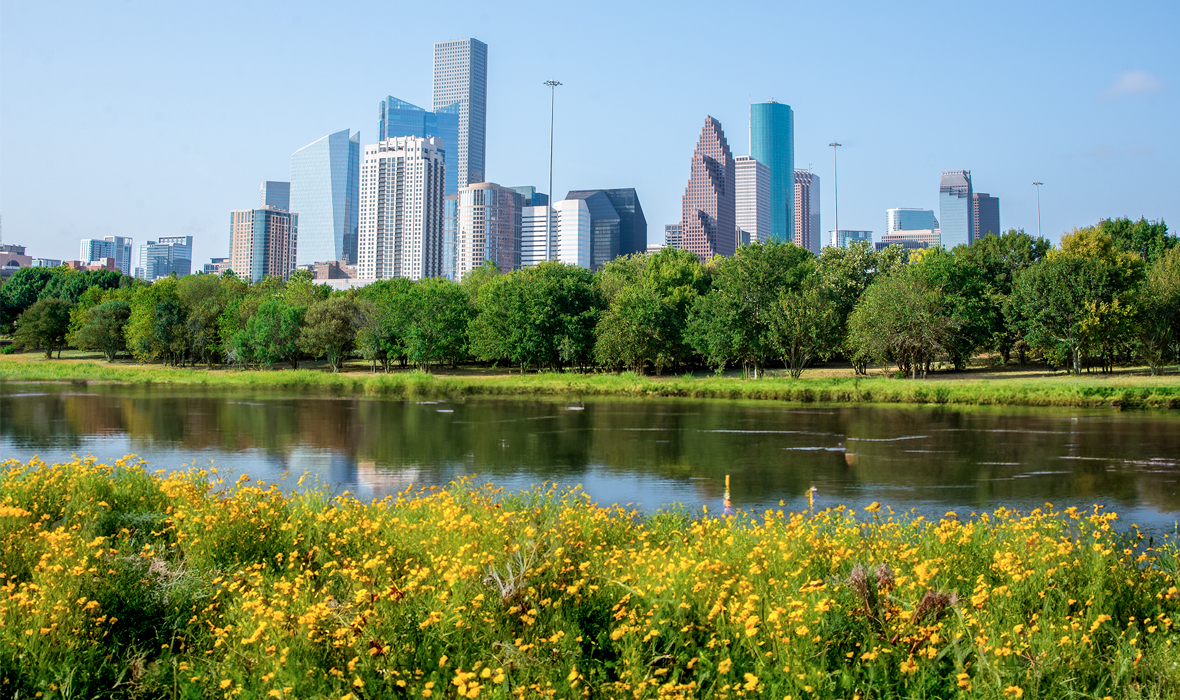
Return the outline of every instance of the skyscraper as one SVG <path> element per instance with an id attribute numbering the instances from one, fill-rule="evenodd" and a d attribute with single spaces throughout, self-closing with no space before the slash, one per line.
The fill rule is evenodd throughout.
<path id="1" fill-rule="evenodd" d="M 102 239 L 81 239 L 79 260 L 84 266 L 103 258 L 109 258 L 115 260 L 115 267 L 127 276 L 132 274 L 132 259 L 133 239 L 129 237 L 113 236 L 107 236 Z"/>
<path id="2" fill-rule="evenodd" d="M 485 260 L 494 261 L 501 272 L 509 272 L 520 268 L 520 248 L 522 197 L 517 191 L 492 183 L 477 183 L 460 188 L 457 199 L 456 255 L 455 276 L 459 281 L 472 270 L 481 266 Z"/>
<path id="3" fill-rule="evenodd" d="M 973 196 L 974 220 L 974 241 L 990 234 L 1001 236 L 999 199 L 988 194 L 975 192 Z"/>
<path id="4" fill-rule="evenodd" d="M 231 211 L 230 246 L 228 268 L 241 277 L 256 283 L 267 276 L 287 279 L 295 267 L 297 241 L 298 215 L 273 206 L 263 205 L 259 209 Z"/>
<path id="5" fill-rule="evenodd" d="M 682 201 L 682 235 L 683 247 L 695 253 L 702 262 L 716 255 L 729 256 L 734 254 L 735 234 L 735 164 L 719 121 L 710 116 L 706 120 L 692 157 L 690 176 Z"/>
<path id="6" fill-rule="evenodd" d="M 866 242 L 871 246 L 873 242 L 872 237 L 872 231 L 862 230 L 845 230 L 834 230 L 829 232 L 831 245 L 840 248 L 848 248 L 851 243 L 856 242 Z"/>
<path id="7" fill-rule="evenodd" d="M 735 167 L 735 218 L 737 227 L 744 235 L 751 243 L 761 240 L 769 240 L 771 228 L 770 220 L 771 212 L 771 196 L 769 167 L 750 156 L 740 156 L 734 159 Z"/>
<path id="8" fill-rule="evenodd" d="M 773 240 L 781 242 L 792 240 L 795 232 L 795 205 L 794 186 L 795 182 L 793 112 L 790 106 L 772 101 L 750 105 L 751 157 L 768 166 L 770 178 L 771 198 L 771 215 L 769 236 L 760 236 L 760 240 Z"/>
<path id="9" fill-rule="evenodd" d="M 487 45 L 473 38 L 434 43 L 433 109 L 436 113 L 457 104 L 458 120 L 457 157 L 457 184 L 459 188 L 476 183 L 482 183 L 486 180 L 485 163 L 486 99 L 487 87 Z M 445 149 L 455 147 L 444 142 Z"/>
<path id="10" fill-rule="evenodd" d="M 446 184 L 445 195 L 457 194 L 459 123 L 459 104 L 453 104 L 431 112 L 402 100 L 390 96 L 379 104 L 378 142 L 391 138 L 411 136 L 426 138 L 435 137 L 440 138 L 446 167 Z"/>
<path id="11" fill-rule="evenodd" d="M 376 144 L 365 147 L 364 162 L 361 168 L 360 211 L 357 258 L 357 275 L 359 279 L 387 279 L 399 277 L 414 280 L 442 275 L 443 260 L 445 165 L 441 136 L 426 138 L 407 136 L 388 138 Z"/>
<path id="12" fill-rule="evenodd" d="M 970 245 L 974 239 L 974 204 L 970 170 L 955 170 L 942 172 L 939 197 L 941 228 L 941 243 L 948 251 L 958 245 Z"/>
<path id="13" fill-rule="evenodd" d="M 556 242 L 556 237 L 547 237 L 547 227 L 551 218 L 551 212 L 549 206 L 536 206 L 530 204 L 532 198 L 522 195 L 524 205 L 522 209 L 521 240 L 521 268 L 538 264 L 546 260 L 550 250 L 557 251 Z M 523 188 L 509 188 L 519 192 Z M 552 217 L 555 224 L 557 217 Z"/>
<path id="14" fill-rule="evenodd" d="M 148 241 L 140 246 L 139 263 L 135 270 L 135 276 L 140 279 L 151 281 L 174 274 L 178 276 L 188 275 L 191 271 L 192 249 L 193 236 L 172 236 L 170 237 L 161 237 L 156 241 Z"/>
<path id="15" fill-rule="evenodd" d="M 570 191 L 565 199 L 581 199 L 586 201 L 592 218 L 591 258 L 590 269 L 596 270 L 606 263 L 621 255 L 629 255 L 646 250 L 647 223 L 634 188 L 621 188 L 605 190 L 584 190 Z"/>
<path id="16" fill-rule="evenodd" d="M 795 226 L 794 243 L 808 250 L 818 256 L 822 247 L 820 189 L 820 177 L 809 171 L 795 170 Z"/>
<path id="17" fill-rule="evenodd" d="M 291 186 L 290 182 L 274 181 L 265 181 L 261 184 L 260 191 L 260 198 L 259 205 L 262 207 L 270 207 L 286 211 L 290 211 L 290 194 Z"/>
<path id="18" fill-rule="evenodd" d="M 886 235 L 900 231 L 929 230 L 935 230 L 939 228 L 939 223 L 932 210 L 913 208 L 893 208 L 887 210 L 887 223 L 885 231 Z"/>
<path id="19" fill-rule="evenodd" d="M 336 260 L 347 260 L 349 264 L 356 264 L 359 193 L 360 132 L 350 135 L 347 129 L 324 137 L 295 152 L 291 162 L 290 211 L 299 214 L 300 239 L 297 251 L 297 265 Z"/>
<path id="20" fill-rule="evenodd" d="M 664 247 L 679 249 L 683 247 L 682 229 L 682 225 L 678 223 L 676 224 L 665 224 L 665 230 Z"/>
<path id="21" fill-rule="evenodd" d="M 537 192 L 535 186 L 517 186 L 509 188 L 521 193 L 523 200 L 523 206 L 543 206 L 548 204 L 549 199 L 548 194 Z"/>
<path id="22" fill-rule="evenodd" d="M 586 200 L 578 199 L 567 199 L 554 203 L 555 222 L 557 229 L 557 243 L 554 249 L 558 261 L 586 268 L 591 268 L 591 252 L 592 218 Z"/>

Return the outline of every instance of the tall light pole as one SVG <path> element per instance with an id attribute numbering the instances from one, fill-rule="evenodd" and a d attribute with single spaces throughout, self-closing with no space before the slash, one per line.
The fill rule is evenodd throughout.
<path id="1" fill-rule="evenodd" d="M 833 147 L 833 171 L 834 175 L 833 180 L 834 206 L 834 224 L 832 245 L 836 245 L 839 236 L 838 221 L 838 179 L 836 149 L 843 145 L 837 142 L 831 142 L 828 147 Z"/>
<path id="2" fill-rule="evenodd" d="M 551 88 L 551 129 L 549 171 L 549 180 L 546 227 L 546 260 L 553 260 L 552 241 L 553 236 L 552 223 L 552 212 L 554 199 L 553 186 L 553 147 L 555 88 L 563 84 L 558 81 L 554 80 L 548 80 L 542 84 Z"/>
<path id="3" fill-rule="evenodd" d="M 1035 181 L 1031 184 L 1037 187 L 1037 200 L 1038 222 L 1038 237 L 1041 237 L 1041 217 L 1040 206 L 1039 187 L 1044 184 L 1039 181 Z"/>

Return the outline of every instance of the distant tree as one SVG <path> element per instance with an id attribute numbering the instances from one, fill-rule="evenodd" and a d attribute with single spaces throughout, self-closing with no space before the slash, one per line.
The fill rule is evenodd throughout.
<path id="1" fill-rule="evenodd" d="M 466 353 L 466 334 L 471 315 L 467 294 L 459 284 L 440 278 L 431 278 L 415 283 L 411 293 L 411 310 L 413 319 L 407 330 L 405 344 L 409 360 L 428 373 L 435 365 L 446 363 L 453 365 Z"/>
<path id="2" fill-rule="evenodd" d="M 649 362 L 660 370 L 664 365 L 660 358 L 661 352 L 668 342 L 664 335 L 671 327 L 671 309 L 666 306 L 657 289 L 651 286 L 640 284 L 632 284 L 621 288 L 597 324 L 596 331 L 595 357 L 600 364 L 612 368 L 625 368 L 643 375 Z"/>
<path id="3" fill-rule="evenodd" d="M 848 321 L 848 343 L 857 352 L 878 362 L 894 362 L 901 373 L 917 378 L 919 374 L 925 377 L 933 360 L 945 350 L 949 340 L 957 330 L 956 322 L 948 313 L 941 289 L 931 286 L 910 267 L 876 279 L 866 291 Z"/>
<path id="4" fill-rule="evenodd" d="M 1137 340 L 1140 354 L 1146 360 L 1153 375 L 1159 374 L 1165 365 L 1180 358 L 1180 247 L 1173 247 L 1149 268 L 1140 296 L 1141 305 L 1136 323 Z"/>
<path id="5" fill-rule="evenodd" d="M 840 321 L 836 314 L 836 305 L 825 291 L 814 284 L 808 284 L 801 290 L 782 293 L 771 308 L 770 323 L 772 342 L 792 378 L 798 379 L 806 367 L 816 361 L 828 358 L 836 350 Z"/>
<path id="6" fill-rule="evenodd" d="M 51 359 L 53 350 L 57 350 L 59 360 L 61 351 L 66 345 L 66 337 L 69 327 L 71 303 L 65 299 L 51 298 L 39 300 L 33 304 L 18 317 L 13 338 L 15 346 L 26 349 L 44 349 L 47 359 Z"/>
<path id="7" fill-rule="evenodd" d="M 106 290 L 119 288 L 126 281 L 129 285 L 131 280 L 118 271 L 108 270 L 57 271 L 41 292 L 40 298 L 63 298 L 73 303 L 77 303 L 82 295 L 90 288 L 97 287 Z"/>
<path id="8" fill-rule="evenodd" d="M 299 343 L 301 349 L 313 357 L 325 357 L 334 372 L 338 372 L 355 344 L 357 333 L 363 321 L 363 310 L 357 299 L 349 295 L 332 297 L 312 304 L 307 310 Z"/>
<path id="9" fill-rule="evenodd" d="M 1034 238 L 1020 229 L 1011 229 L 1000 236 L 990 235 L 977 239 L 969 246 L 962 249 L 961 258 L 981 270 L 983 282 L 986 286 L 987 304 L 998 312 L 991 315 L 992 324 L 985 345 L 999 352 L 1005 364 L 1010 360 L 1012 350 L 1017 347 L 1022 338 L 1008 322 L 1002 311 L 1012 291 L 1014 279 L 1018 273 L 1044 259 L 1051 247 L 1051 243 L 1045 238 Z M 1024 362 L 1023 351 L 1019 361 Z"/>
<path id="10" fill-rule="evenodd" d="M 476 307 L 480 290 L 487 282 L 501 274 L 495 262 L 490 260 L 485 260 L 481 266 L 470 271 L 462 277 L 461 284 L 468 297 L 469 303 L 473 309 Z"/>
<path id="11" fill-rule="evenodd" d="M 280 362 L 288 362 L 293 369 L 297 369 L 301 353 L 302 328 L 305 312 L 305 308 L 291 305 L 281 298 L 273 297 L 264 301 L 236 337 L 235 347 L 240 357 L 268 368 Z"/>
<path id="12" fill-rule="evenodd" d="M 891 246 L 880 252 L 875 252 L 867 242 L 855 242 L 844 248 L 830 246 L 823 248 L 816 264 L 816 271 L 819 282 L 835 305 L 835 312 L 839 322 L 837 332 L 836 345 L 852 363 L 855 374 L 864 374 L 871 359 L 846 342 L 848 320 L 865 291 L 877 276 L 904 268 L 908 261 L 908 253 L 899 246 Z"/>
<path id="13" fill-rule="evenodd" d="M 926 287 L 940 290 L 946 314 L 953 322 L 954 331 L 944 340 L 944 347 L 956 370 L 966 369 L 972 356 L 991 339 L 997 327 L 1002 327 L 1002 312 L 994 297 L 990 294 L 984 271 L 971 260 L 969 246 L 957 246 L 951 253 L 940 247 L 922 251 L 922 255 L 910 265 L 913 274 L 922 280 Z"/>
<path id="14" fill-rule="evenodd" d="M 55 269 L 27 267 L 17 270 L 0 288 L 0 329 L 10 330 L 19 316 L 39 299 L 42 291 L 56 274 L 65 274 Z"/>
<path id="15" fill-rule="evenodd" d="M 188 349 L 188 338 L 186 324 L 188 312 L 178 297 L 178 280 L 164 277 L 150 285 L 135 287 L 130 301 L 131 315 L 124 329 L 128 350 L 140 362 L 160 361 L 166 364 L 179 364 L 184 362 Z"/>
<path id="16" fill-rule="evenodd" d="M 1106 233 L 1110 234 L 1116 246 L 1121 250 L 1135 253 L 1146 263 L 1153 264 L 1160 259 L 1169 251 L 1180 245 L 1180 237 L 1169 235 L 1166 223 L 1162 220 L 1149 222 L 1143 217 L 1138 221 L 1133 221 L 1129 218 L 1103 219 L 1096 228 Z"/>
<path id="17" fill-rule="evenodd" d="M 375 363 L 379 361 L 384 370 L 388 372 L 390 361 L 400 360 L 404 366 L 408 358 L 408 334 L 414 312 L 413 283 L 404 277 L 374 282 L 360 289 L 358 302 L 361 310 L 361 323 L 358 329 L 357 346 L 364 358 Z"/>
<path id="18" fill-rule="evenodd" d="M 81 325 L 74 334 L 74 342 L 79 349 L 101 351 L 109 362 L 114 362 L 119 352 L 126 350 L 124 330 L 131 314 L 130 304 L 123 300 L 113 299 L 91 307 L 83 315 Z"/>

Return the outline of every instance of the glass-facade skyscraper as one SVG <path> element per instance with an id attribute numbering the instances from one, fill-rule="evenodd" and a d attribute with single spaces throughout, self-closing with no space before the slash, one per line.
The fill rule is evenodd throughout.
<path id="1" fill-rule="evenodd" d="M 192 236 L 173 236 L 169 237 L 161 237 L 156 241 L 148 241 L 140 246 L 139 263 L 135 270 L 135 277 L 149 282 L 175 273 L 178 277 L 190 274 L 192 255 Z"/>
<path id="2" fill-rule="evenodd" d="M 969 170 L 955 170 L 942 172 L 939 197 L 941 228 L 941 245 L 948 250 L 960 245 L 970 245 L 974 240 L 974 225 L 975 221 L 971 174 Z"/>
<path id="3" fill-rule="evenodd" d="M 441 138 L 445 167 L 445 195 L 457 194 L 458 188 L 459 103 L 455 103 L 431 112 L 400 99 L 390 96 L 379 104 L 378 143 L 390 138 L 411 136 L 428 139 L 432 137 Z"/>
<path id="4" fill-rule="evenodd" d="M 436 113 L 457 104 L 458 122 L 457 155 L 457 187 L 486 182 L 485 159 L 486 106 L 487 88 L 487 45 L 473 38 L 434 43 L 433 109 Z M 446 144 L 444 135 L 444 148 L 451 148 L 451 144 Z"/>
<path id="5" fill-rule="evenodd" d="M 262 207 L 270 207 L 285 211 L 290 211 L 290 194 L 291 186 L 290 182 L 276 181 L 264 181 L 260 187 L 260 198 L 259 205 Z"/>
<path id="6" fill-rule="evenodd" d="M 132 259 L 133 239 L 129 237 L 113 236 L 107 236 L 103 239 L 85 239 L 81 240 L 79 259 L 82 264 L 87 265 L 103 258 L 114 259 L 116 267 L 125 275 L 131 276 L 132 272 Z"/>
<path id="7" fill-rule="evenodd" d="M 973 192 L 974 220 L 974 235 L 976 240 L 990 234 L 997 236 L 1001 235 L 999 199 L 986 193 Z"/>
<path id="8" fill-rule="evenodd" d="M 887 218 L 885 233 L 889 234 L 899 231 L 934 230 L 939 229 L 939 223 L 932 210 L 913 208 L 894 208 L 886 210 Z"/>
<path id="9" fill-rule="evenodd" d="M 812 172 L 798 169 L 795 173 L 795 229 L 794 242 L 818 256 L 822 247 L 820 200 L 820 177 Z"/>
<path id="10" fill-rule="evenodd" d="M 759 235 L 759 240 L 784 242 L 794 240 L 795 230 L 795 199 L 794 192 L 795 180 L 793 111 L 789 105 L 778 103 L 772 100 L 765 103 L 755 103 L 750 106 L 750 137 L 751 157 L 768 167 L 770 181 L 771 203 L 770 230 L 768 236 Z"/>
<path id="11" fill-rule="evenodd" d="M 647 222 L 635 190 L 631 188 L 616 188 L 618 189 L 570 191 L 565 199 L 581 199 L 586 201 L 592 222 L 590 269 L 595 270 L 617 257 L 646 251 L 647 242 Z"/>
<path id="12" fill-rule="evenodd" d="M 360 133 L 350 135 L 347 129 L 324 137 L 294 152 L 291 163 L 290 211 L 299 214 L 299 236 L 297 254 L 297 266 L 345 259 L 350 264 L 356 264 L 359 203 Z"/>

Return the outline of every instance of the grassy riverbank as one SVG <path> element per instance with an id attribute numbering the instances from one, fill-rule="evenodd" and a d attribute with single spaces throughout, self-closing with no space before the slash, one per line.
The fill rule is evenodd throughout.
<path id="1" fill-rule="evenodd" d="M 502 371 L 462 371 L 433 374 L 411 371 L 372 374 L 359 368 L 336 374 L 317 369 L 262 371 L 187 369 L 87 361 L 38 361 L 27 357 L 17 360 L 0 358 L 0 381 L 58 381 L 173 385 L 252 390 L 296 390 L 329 394 L 398 397 L 433 397 L 494 396 L 679 397 L 835 403 L 881 403 L 1081 407 L 1180 408 L 1180 376 L 1153 377 L 1129 373 L 1110 375 L 1017 374 L 1012 372 L 979 370 L 924 380 L 897 379 L 880 375 L 857 378 L 846 372 L 817 371 L 796 381 L 782 376 L 750 381 L 733 376 L 698 375 L 645 377 L 629 374 L 581 374 L 573 373 L 513 374 Z"/>
<path id="2" fill-rule="evenodd" d="M 970 520 L 949 513 L 938 523 L 878 510 L 697 518 L 671 511 L 648 517 L 589 504 L 581 492 L 508 494 L 464 484 L 369 505 L 314 489 L 297 496 L 247 480 L 210 486 L 205 472 L 161 474 L 126 459 L 115 465 L 8 463 L 0 476 L 0 674 L 4 697 L 268 698 L 536 697 L 995 698 L 1165 698 L 1180 695 L 1175 620 L 1180 613 L 1176 550 L 1114 534 L 1111 514 L 1045 510 L 1022 515 L 1002 510 Z"/>

